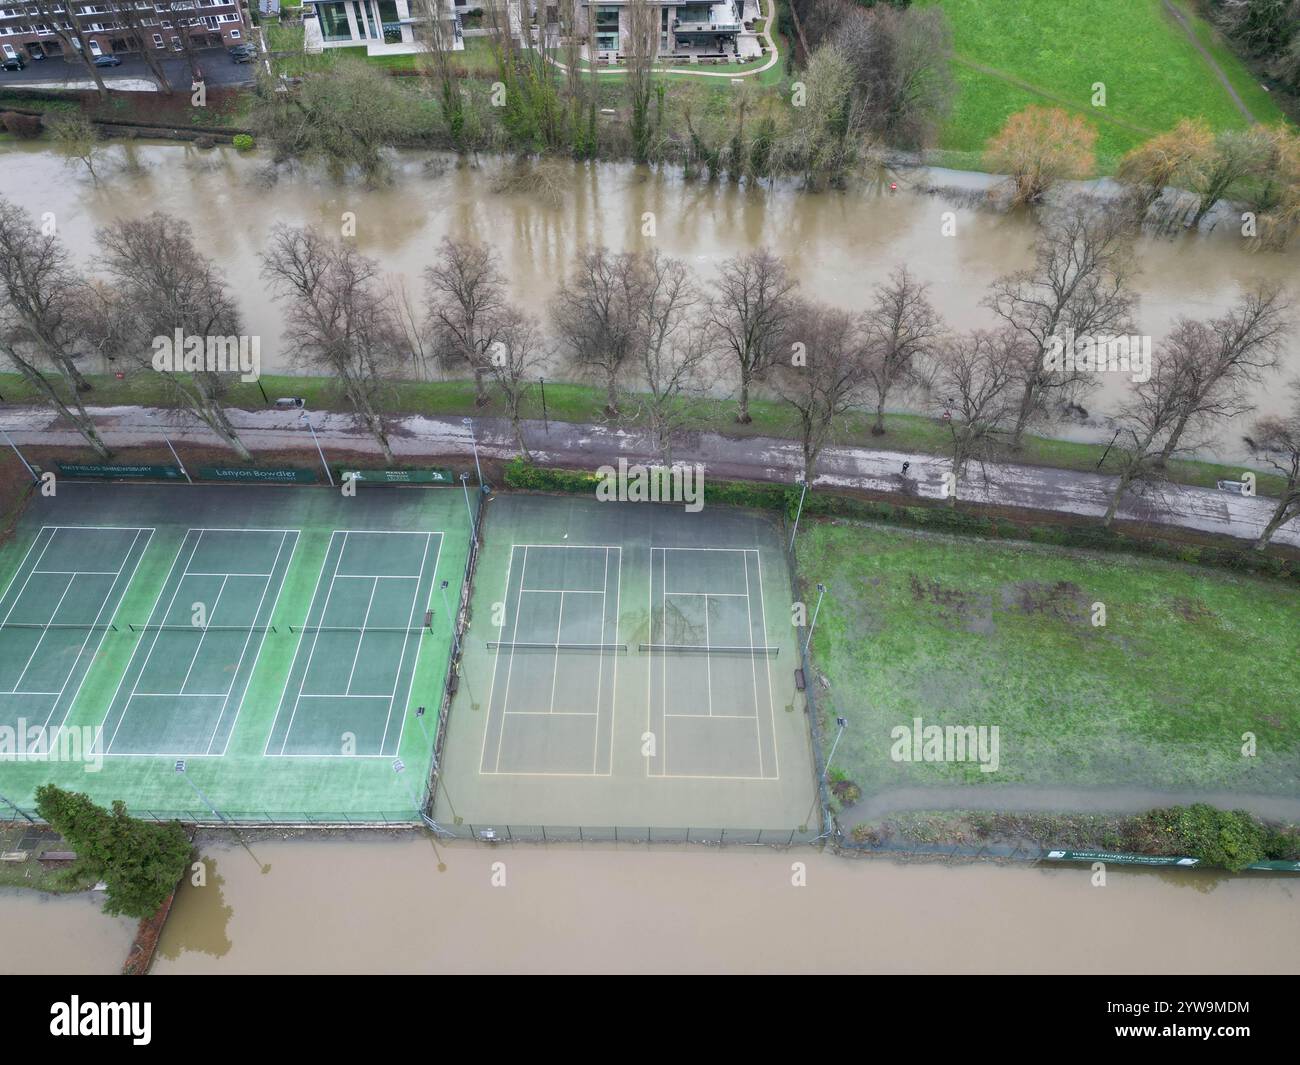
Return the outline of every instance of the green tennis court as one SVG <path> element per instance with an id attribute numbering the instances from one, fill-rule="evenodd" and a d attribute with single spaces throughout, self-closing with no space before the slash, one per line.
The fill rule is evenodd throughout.
<path id="1" fill-rule="evenodd" d="M 323 486 L 84 484 L 61 479 L 55 497 L 34 497 L 0 556 L 0 722 L 10 737 L 39 726 L 76 731 L 90 757 L 77 761 L 9 756 L 0 731 L 0 766 L 6 798 L 29 808 L 36 786 L 49 780 L 148 815 L 259 820 L 415 820 L 429 770 L 452 645 L 452 620 L 461 594 L 469 543 L 469 518 L 463 493 L 447 488 L 367 487 L 351 497 Z"/>

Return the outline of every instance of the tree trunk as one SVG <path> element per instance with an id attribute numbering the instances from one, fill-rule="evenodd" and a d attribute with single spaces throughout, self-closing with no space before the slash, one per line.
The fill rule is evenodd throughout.
<path id="1" fill-rule="evenodd" d="M 736 422 L 740 424 L 749 424 L 752 420 L 749 409 L 749 396 L 751 377 L 750 372 L 742 367 L 738 408 Z"/>
<path id="2" fill-rule="evenodd" d="M 111 451 L 104 443 L 74 392 L 73 401 L 77 409 L 74 411 L 69 408 L 46 377 L 33 367 L 9 353 L 12 361 L 19 367 L 25 379 L 43 393 L 59 414 L 73 424 L 99 458 L 108 460 L 112 455 Z"/>
<path id="3" fill-rule="evenodd" d="M 878 402 L 876 408 L 876 414 L 875 421 L 871 429 L 872 435 L 884 435 L 886 431 L 884 427 L 884 415 L 885 393 L 878 393 Z"/>
<path id="4" fill-rule="evenodd" d="M 1173 453 L 1187 425 L 1191 415 L 1187 413 L 1180 416 L 1175 426 L 1156 461 L 1155 465 L 1163 468 Z"/>
<path id="5" fill-rule="evenodd" d="M 1277 529 L 1300 513 L 1300 509 L 1292 511 L 1292 507 L 1300 508 L 1300 498 L 1284 498 L 1279 503 L 1262 532 L 1254 545 L 1254 550 L 1262 552 L 1267 546 Z"/>
<path id="6" fill-rule="evenodd" d="M 1026 382 L 1012 437 L 1011 444 L 1012 450 L 1020 450 L 1022 446 L 1022 439 L 1024 432 L 1031 417 L 1038 390 L 1036 380 L 1032 379 Z"/>
<path id="7" fill-rule="evenodd" d="M 607 374 L 607 401 L 606 412 L 611 415 L 618 414 L 618 405 L 616 375 L 616 371 L 609 371 Z"/>
<path id="8" fill-rule="evenodd" d="M 532 457 L 525 440 L 522 428 L 522 422 L 519 414 L 517 401 L 512 409 L 511 418 L 518 446 L 522 457 L 527 461 L 532 462 Z"/>
<path id="9" fill-rule="evenodd" d="M 57 357 L 58 363 L 73 383 L 78 392 L 88 392 L 93 390 L 93 386 L 82 374 L 71 358 L 61 355 Z"/>
<path id="10" fill-rule="evenodd" d="M 1126 474 L 1121 477 L 1102 521 L 1103 528 L 1110 528 L 1117 513 L 1119 505 L 1132 482 L 1132 477 Z"/>
<path id="11" fill-rule="evenodd" d="M 477 407 L 482 407 L 487 405 L 489 401 L 485 384 L 485 370 L 483 366 L 476 361 L 473 365 L 473 370 L 475 386 L 475 403 Z"/>

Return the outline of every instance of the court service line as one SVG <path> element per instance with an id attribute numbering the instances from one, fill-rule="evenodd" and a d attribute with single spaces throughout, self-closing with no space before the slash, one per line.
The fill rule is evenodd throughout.
<path id="1" fill-rule="evenodd" d="M 310 675 L 310 669 L 318 644 L 320 632 L 323 627 L 341 563 L 345 553 L 350 530 L 344 530 L 341 547 L 334 563 L 325 599 L 304 670 L 299 680 L 293 707 L 281 745 L 281 756 L 287 744 L 305 686 Z M 310 617 L 311 607 L 314 603 L 309 604 L 308 621 Z M 331 539 L 331 547 L 334 539 L 333 533 Z"/>
<path id="2" fill-rule="evenodd" d="M 780 780 L 779 753 L 779 744 L 777 738 L 775 712 L 771 674 L 771 658 L 765 658 L 765 668 L 767 673 L 771 732 L 773 743 L 774 777 L 768 779 Z M 754 552 L 759 586 L 759 607 L 763 637 L 767 641 L 765 596 L 763 591 L 762 568 L 762 558 L 760 550 L 756 548 Z"/>
<path id="3" fill-rule="evenodd" d="M 764 759 L 757 691 L 757 667 L 756 656 L 751 652 L 754 647 L 753 616 L 753 605 L 749 590 L 748 554 L 743 561 L 746 589 L 747 627 L 750 646 L 751 675 L 753 687 L 755 738 L 758 754 L 758 760 L 760 775 L 764 775 Z M 765 626 L 763 640 L 766 644 Z M 773 737 L 775 747 L 775 735 Z"/>
<path id="4" fill-rule="evenodd" d="M 271 573 L 267 575 L 257 609 L 254 614 L 230 682 L 223 696 L 222 708 L 214 724 L 206 749 L 207 754 L 212 755 L 212 746 L 221 723 L 229 709 L 229 699 L 238 680 L 251 638 L 261 616 L 269 586 L 277 571 L 285 542 L 291 533 L 294 538 L 289 561 L 282 575 L 275 599 L 267 616 L 268 624 L 281 595 L 294 552 L 300 539 L 300 530 L 281 530 L 281 536 Z M 238 721 L 247 691 L 247 686 L 241 698 L 221 753 L 224 756 Z M 264 632 L 248 677 L 250 685 L 266 641 Z"/>
<path id="5" fill-rule="evenodd" d="M 135 678 L 131 691 L 122 707 L 122 712 L 105 749 L 105 754 L 109 753 L 117 734 L 129 711 L 131 703 L 137 693 L 140 680 L 145 673 L 161 632 L 161 626 L 166 617 L 170 613 L 182 585 L 189 563 L 193 559 L 203 535 L 201 529 L 186 558 L 184 569 L 178 577 L 171 597 L 159 623 L 159 628 L 154 631 L 153 638 L 145 658 Z M 191 528 L 186 531 L 167 578 L 169 582 L 185 550 L 185 544 L 195 530 Z M 113 700 L 109 705 L 109 713 L 115 704 L 127 671 L 139 650 L 139 643 L 133 652 Z M 165 590 L 167 581 L 163 583 L 150 615 L 151 621 Z"/>
<path id="6" fill-rule="evenodd" d="M 44 624 L 34 647 L 16 681 L 14 686 L 7 694 L 16 694 L 23 678 L 30 667 L 32 661 L 50 630 L 50 626 L 53 622 L 76 578 L 70 576 L 49 618 Z"/>
<path id="7" fill-rule="evenodd" d="M 419 583 L 413 593 L 411 606 L 408 616 L 407 632 L 404 639 L 392 690 L 389 697 L 389 712 L 386 718 L 384 731 L 381 736 L 379 756 L 383 756 L 383 747 L 386 741 L 387 733 L 391 727 L 393 712 L 397 691 L 400 686 L 405 659 L 412 636 L 417 640 L 417 651 L 411 679 L 411 687 L 414 685 L 415 672 L 418 668 L 418 648 L 419 634 L 411 633 L 418 601 Z M 425 540 L 418 577 L 422 577 L 426 570 L 428 550 L 432 536 L 438 536 L 438 547 L 430 580 L 429 593 L 424 605 L 426 612 L 432 599 L 433 586 L 437 578 L 437 568 L 443 542 L 443 535 L 441 531 L 435 533 L 425 533 Z M 401 740 L 404 733 L 406 715 L 404 711 L 400 717 L 399 734 L 397 740 L 397 749 L 400 750 Z"/>
<path id="8" fill-rule="evenodd" d="M 5 615 L 4 619 L 0 621 L 0 630 L 8 623 L 9 618 L 26 589 L 31 577 L 37 570 L 57 532 L 57 527 L 42 527 L 42 532 L 47 528 L 51 528 L 51 533 L 35 563 L 33 569 L 29 571 L 24 579 L 23 583 Z M 40 534 L 39 532 L 28 553 L 34 548 Z M 11 581 L 10 588 L 17 577 L 19 569 Z M 26 555 L 23 561 L 24 565 L 26 561 Z M 5 593 L 8 594 L 8 588 Z"/>
<path id="9" fill-rule="evenodd" d="M 486 756 L 486 747 L 490 730 L 490 717 L 494 702 L 495 684 L 499 671 L 502 641 L 498 641 L 495 659 L 493 664 L 492 679 L 489 691 L 488 712 L 485 716 L 485 724 L 479 764 L 479 775 L 485 775 L 483 767 Z M 502 602 L 508 603 L 515 553 L 517 545 L 512 545 L 508 563 Z M 515 619 L 515 629 L 517 632 L 518 608 Z M 503 634 L 505 628 L 504 623 L 501 630 Z"/>
<path id="10" fill-rule="evenodd" d="M 515 654 L 512 646 L 517 642 L 518 623 L 522 605 L 522 596 L 518 596 L 516 604 L 516 609 L 511 641 L 512 649 L 507 666 L 506 686 L 503 701 L 503 713 L 500 727 L 498 731 L 497 751 L 494 763 L 494 773 L 499 773 L 500 755 L 504 740 L 504 732 L 505 720 L 504 708 L 509 706 L 509 695 Z M 520 573 L 520 588 L 522 589 L 526 581 L 527 556 L 529 548 L 525 544 L 523 560 Z M 507 585 L 507 598 L 509 593 L 509 589 Z M 512 561 L 514 550 L 512 546 Z M 500 650 L 498 645 L 498 655 Z"/>
<path id="11" fill-rule="evenodd" d="M 344 694 L 350 694 L 352 683 L 372 608 L 378 584 L 378 578 L 373 578 L 371 591 L 368 600 L 360 631 L 358 635 L 354 656 L 345 689 Z"/>

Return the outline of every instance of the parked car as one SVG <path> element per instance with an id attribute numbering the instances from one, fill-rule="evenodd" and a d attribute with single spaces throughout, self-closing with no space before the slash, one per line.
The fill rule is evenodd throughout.
<path id="1" fill-rule="evenodd" d="M 122 61 L 120 58 L 114 55 L 101 55 L 94 58 L 94 65 L 97 67 L 115 67 L 121 65 Z"/>
<path id="2" fill-rule="evenodd" d="M 21 56 L 15 56 L 11 57 L 5 57 L 1 65 L 4 71 L 20 71 L 24 69 L 26 64 L 24 60 Z"/>
<path id="3" fill-rule="evenodd" d="M 255 61 L 256 57 L 256 50 L 254 46 L 250 45 L 238 45 L 229 49 L 228 53 L 232 61 L 236 63 L 250 63 Z"/>
<path id="4" fill-rule="evenodd" d="M 30 59 L 37 61 L 41 61 L 47 58 L 43 51 L 35 51 L 30 53 Z"/>

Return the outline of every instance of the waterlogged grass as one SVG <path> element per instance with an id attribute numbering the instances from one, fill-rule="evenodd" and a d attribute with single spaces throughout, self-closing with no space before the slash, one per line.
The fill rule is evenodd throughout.
<path id="1" fill-rule="evenodd" d="M 899 413 L 886 415 L 884 436 L 871 435 L 872 415 L 857 412 L 846 419 L 837 442 L 888 451 L 948 454 L 950 433 L 940 420 L 920 415 Z M 393 414 L 504 416 L 505 410 L 498 398 L 484 407 L 476 407 L 472 381 L 402 381 L 394 382 L 381 401 L 384 409 Z M 736 404 L 729 400 L 702 400 L 692 408 L 692 428 L 735 436 L 793 437 L 797 432 L 788 406 L 775 400 L 754 400 L 751 404 L 752 423 L 742 425 L 735 422 Z M 580 423 L 607 423 L 604 389 L 587 385 L 547 381 L 544 412 L 541 387 L 533 386 L 521 407 L 525 418 Z M 1105 449 L 1102 445 L 1026 435 L 1022 450 L 997 456 L 1008 462 L 1096 473 Z M 110 375 L 88 375 L 95 389 L 87 398 L 92 405 L 132 404 L 170 406 L 175 402 L 161 376 L 144 372 L 119 380 Z M 347 409 L 347 401 L 332 378 L 294 375 L 264 375 L 260 382 L 270 400 L 283 396 L 301 396 L 310 409 Z M 1220 479 L 1239 479 L 1245 467 L 1196 461 L 1173 461 L 1167 473 L 1178 483 L 1210 488 Z M 0 373 L 0 395 L 8 402 L 40 402 L 38 395 L 15 373 Z M 234 385 L 226 401 L 232 406 L 253 410 L 267 406 L 256 383 Z M 1259 495 L 1279 495 L 1284 484 L 1277 475 L 1255 467 Z"/>
<path id="2" fill-rule="evenodd" d="M 1202 116 L 1215 130 L 1244 128 L 1248 123 L 1182 29 L 1163 11 L 1160 0 L 1090 0 L 1065 4 L 1058 0 L 923 0 L 942 5 L 953 28 L 956 78 L 960 89 L 953 113 L 941 133 L 940 148 L 961 152 L 976 152 L 1001 128 L 1008 115 L 1030 103 L 1065 106 L 1090 117 L 1098 128 L 1099 171 L 1112 171 L 1120 155 L 1153 133 L 1169 129 L 1184 117 Z M 1261 123 L 1280 121 L 1283 115 L 1242 64 L 1214 35 L 1209 25 L 1182 5 L 1197 34 Z M 1106 107 L 1093 107 L 1094 84 L 1105 85 Z"/>
<path id="3" fill-rule="evenodd" d="M 814 635 L 813 658 L 832 686 L 821 694 L 826 717 L 849 720 L 833 766 L 868 795 L 899 787 L 966 785 L 987 789 L 1006 784 L 1059 788 L 1126 787 L 1292 794 L 1300 771 L 1300 660 L 1293 651 L 1300 628 L 1300 597 L 1283 586 L 1166 564 L 956 540 L 844 523 L 806 525 L 798 547 L 800 574 L 829 586 Z M 905 762 L 891 759 L 891 731 L 920 717 L 926 725 L 999 726 L 999 769 L 981 773 L 977 763 Z M 1257 754 L 1249 759 L 1240 752 L 1246 731 L 1256 736 Z M 1105 604 L 1105 625 L 1095 627 L 1096 604 Z"/>

